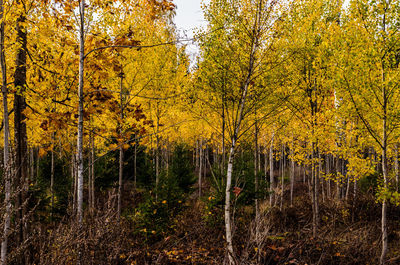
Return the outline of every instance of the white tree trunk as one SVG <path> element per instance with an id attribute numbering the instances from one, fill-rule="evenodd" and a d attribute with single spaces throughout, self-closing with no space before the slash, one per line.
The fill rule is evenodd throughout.
<path id="1" fill-rule="evenodd" d="M 244 109 L 246 101 L 248 89 L 251 79 L 253 73 L 254 61 L 254 56 L 257 40 L 253 44 L 249 62 L 249 71 L 243 86 L 242 91 L 242 95 L 241 100 L 239 105 L 238 114 L 236 122 L 236 126 L 231 139 L 232 142 L 229 154 L 228 163 L 227 177 L 226 181 L 225 212 L 225 218 L 226 236 L 228 256 L 229 260 L 229 264 L 235 264 L 235 255 L 233 250 L 232 233 L 232 223 L 230 209 L 230 197 L 232 178 L 233 167 L 235 151 L 236 143 L 239 134 L 241 122 L 242 122 Z"/>
<path id="2" fill-rule="evenodd" d="M 236 142 L 238 140 L 241 123 L 244 117 L 244 112 L 249 86 L 252 81 L 255 69 L 255 54 L 259 46 L 259 40 L 263 25 L 264 25 L 261 21 L 262 12 L 272 12 L 263 5 L 263 0 L 259 0 L 257 3 L 257 12 L 252 30 L 250 51 L 248 64 L 246 67 L 246 77 L 242 81 L 240 88 L 241 94 L 240 102 L 238 106 L 234 123 L 233 133 L 231 137 L 231 144 L 228 161 L 228 165 L 226 182 L 225 201 L 225 217 L 226 239 L 229 264 L 235 264 L 235 256 L 233 248 L 232 233 L 233 221 L 231 215 L 231 204 L 230 200 L 232 177 L 234 159 Z"/>
<path id="3" fill-rule="evenodd" d="M 229 262 L 230 264 L 234 264 L 234 254 L 232 238 L 232 221 L 230 211 L 230 205 L 231 185 L 232 181 L 233 163 L 234 156 L 235 150 L 235 144 L 237 143 L 233 139 L 229 154 L 228 160 L 227 177 L 226 181 L 225 202 L 225 221 L 226 237 L 227 247 Z"/>

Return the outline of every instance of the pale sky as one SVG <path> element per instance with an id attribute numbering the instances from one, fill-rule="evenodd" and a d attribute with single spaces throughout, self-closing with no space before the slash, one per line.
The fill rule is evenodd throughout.
<path id="1" fill-rule="evenodd" d="M 179 36 L 182 38 L 193 38 L 193 32 L 199 27 L 206 25 L 203 15 L 201 7 L 202 3 L 209 3 L 209 0 L 174 0 L 173 3 L 177 6 L 175 19 L 175 23 L 179 32 Z M 198 48 L 194 45 L 188 43 L 187 52 L 196 54 L 198 52 Z M 191 55 L 191 59 L 195 59 L 192 57 Z"/>
<path id="2" fill-rule="evenodd" d="M 179 34 L 179 38 L 184 39 L 193 37 L 193 32 L 198 28 L 206 25 L 201 7 L 203 3 L 209 4 L 210 0 L 173 0 L 173 3 L 177 6 L 175 20 L 174 18 Z M 198 53 L 198 47 L 192 43 L 188 43 L 187 52 L 191 54 L 190 59 L 193 61 Z M 344 5 L 347 6 L 350 0 L 344 0 Z"/>

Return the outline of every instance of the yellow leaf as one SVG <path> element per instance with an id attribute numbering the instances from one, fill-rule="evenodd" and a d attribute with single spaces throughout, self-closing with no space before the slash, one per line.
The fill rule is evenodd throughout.
<path id="1" fill-rule="evenodd" d="M 40 148 L 39 151 L 39 157 L 44 157 L 42 156 L 46 155 L 47 152 L 42 148 Z"/>

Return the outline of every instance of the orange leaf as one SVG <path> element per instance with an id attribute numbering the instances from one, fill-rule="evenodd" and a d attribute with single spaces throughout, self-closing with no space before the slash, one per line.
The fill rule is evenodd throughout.
<path id="1" fill-rule="evenodd" d="M 234 187 L 233 189 L 233 193 L 234 193 L 236 197 L 241 193 L 242 189 L 238 187 Z"/>

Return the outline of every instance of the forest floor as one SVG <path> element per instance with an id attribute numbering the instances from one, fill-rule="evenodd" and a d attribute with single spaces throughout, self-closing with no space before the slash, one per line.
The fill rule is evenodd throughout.
<path id="1" fill-rule="evenodd" d="M 360 192 L 354 200 L 352 195 L 348 200 L 325 199 L 320 201 L 320 222 L 317 236 L 312 238 L 312 212 L 308 186 L 299 182 L 295 185 L 293 205 L 290 206 L 288 187 L 285 191 L 284 202 L 281 206 L 270 207 L 267 201 L 260 203 L 260 217 L 255 221 L 254 206 L 244 206 L 236 207 L 235 214 L 234 246 L 238 264 L 355 264 L 378 264 L 381 247 L 380 219 L 381 209 L 372 192 Z M 200 199 L 196 195 L 182 202 L 181 209 L 174 214 L 165 216 L 166 229 L 159 233 L 149 229 L 157 220 L 150 218 L 147 228 L 139 227 L 125 216 L 119 221 L 115 218 L 115 204 L 111 203 L 93 215 L 80 231 L 68 222 L 57 224 L 52 230 L 48 227 L 37 235 L 34 253 L 40 264 L 72 264 L 77 257 L 76 245 L 80 246 L 82 264 L 135 264 L 139 265 L 152 264 L 223 264 L 225 260 L 225 247 L 223 209 L 222 205 L 213 204 L 214 197 L 207 194 L 207 189 L 204 189 L 204 196 Z M 388 210 L 389 251 L 387 264 L 400 264 L 400 253 L 398 247 L 400 243 L 400 209 L 390 204 Z M 124 203 L 137 210 L 137 204 L 142 200 L 140 192 L 132 192 Z"/>
<path id="2" fill-rule="evenodd" d="M 306 185 L 298 183 L 295 188 L 295 194 L 302 194 L 294 199 L 293 206 L 288 205 L 285 201 L 281 210 L 277 207 L 270 208 L 267 204 L 262 204 L 260 220 L 255 221 L 252 207 L 244 207 L 235 213 L 236 232 L 234 236 L 236 249 L 237 260 L 239 264 L 378 264 L 381 244 L 380 231 L 380 206 L 375 201 L 373 194 L 359 194 L 356 200 L 351 199 L 347 201 L 325 200 L 320 203 L 320 224 L 317 237 L 312 238 L 312 218 L 311 205 Z M 212 213 L 221 218 L 207 218 L 207 203 L 194 198 L 187 202 L 188 207 L 179 214 L 173 218 L 174 227 L 171 235 L 150 245 L 140 251 L 136 250 L 135 255 L 131 255 L 134 264 L 222 264 L 225 258 L 223 212 Z M 397 247 L 400 241 L 399 219 L 400 211 L 394 207 L 389 207 L 389 236 L 390 248 L 394 250 L 389 253 L 389 264 L 400 264 L 400 254 Z M 258 226 L 258 235 L 255 231 Z"/>

